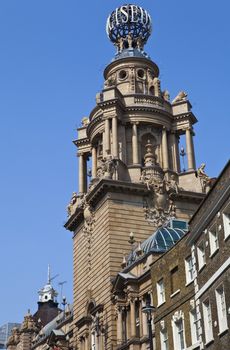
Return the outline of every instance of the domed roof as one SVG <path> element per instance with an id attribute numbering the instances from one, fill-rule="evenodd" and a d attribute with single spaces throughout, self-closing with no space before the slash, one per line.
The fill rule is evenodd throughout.
<path id="1" fill-rule="evenodd" d="M 166 251 L 174 245 L 185 233 L 185 231 L 181 229 L 177 228 L 161 227 L 145 241 L 142 243 L 141 247 L 144 254 L 145 254 L 151 251 L 158 252 L 164 252 Z"/>
<path id="2" fill-rule="evenodd" d="M 159 253 L 163 253 L 170 249 L 173 245 L 174 245 L 184 236 L 187 231 L 183 229 L 177 228 L 166 227 L 162 227 L 157 229 L 150 237 L 141 244 L 142 255 L 141 256 L 145 255 L 151 252 Z M 132 264 L 134 261 L 138 259 L 137 249 L 136 249 L 131 253 L 128 258 L 128 265 Z"/>

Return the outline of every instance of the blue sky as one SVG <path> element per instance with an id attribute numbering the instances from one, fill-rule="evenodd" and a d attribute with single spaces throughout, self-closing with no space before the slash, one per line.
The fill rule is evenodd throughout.
<path id="1" fill-rule="evenodd" d="M 0 244 L 1 250 L 0 261 L 1 265 L 0 298 L 0 324 L 9 321 L 20 322 L 29 307 L 35 313 L 38 298 L 37 291 L 45 284 L 48 264 L 50 262 L 53 275 L 60 274 L 54 281 L 54 286 L 58 288 L 58 282 L 67 281 L 63 288 L 68 301 L 72 301 L 72 234 L 63 228 L 66 217 L 65 209 L 70 199 L 72 192 L 77 190 L 77 169 L 76 150 L 72 142 L 76 135 L 76 129 L 80 124 L 81 118 L 88 115 L 95 104 L 95 95 L 103 86 L 103 70 L 113 57 L 115 49 L 106 37 L 105 26 L 107 15 L 123 2 L 99 0 L 90 2 L 71 0 L 0 0 L 0 154 L 1 160 L 0 183 L 0 207 L 1 211 Z M 229 90 L 230 62 L 229 20 L 230 6 L 229 1 L 223 0 L 218 3 L 206 0 L 182 1 L 160 0 L 150 1 L 146 0 L 137 2 L 149 11 L 153 21 L 153 33 L 145 49 L 151 57 L 159 66 L 163 89 L 168 89 L 173 99 L 181 89 L 186 91 L 193 106 L 193 111 L 199 121 L 195 128 L 195 146 L 197 154 L 197 165 L 206 161 L 208 174 L 213 177 L 219 173 L 229 158 L 229 108 L 230 94 Z"/>

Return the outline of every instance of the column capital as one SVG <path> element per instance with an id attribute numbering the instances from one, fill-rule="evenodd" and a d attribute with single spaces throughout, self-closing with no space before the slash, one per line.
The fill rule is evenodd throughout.
<path id="1" fill-rule="evenodd" d="M 168 127 L 164 126 L 162 128 L 163 131 L 169 132 L 170 130 Z"/>
<path id="2" fill-rule="evenodd" d="M 133 125 L 139 125 L 139 121 L 135 121 L 130 123 Z"/>
<path id="3" fill-rule="evenodd" d="M 191 126 L 186 126 L 188 127 L 184 127 L 183 130 L 186 131 L 193 131 L 193 127 Z"/>
<path id="4" fill-rule="evenodd" d="M 77 156 L 80 157 L 80 156 L 84 156 L 84 152 L 77 152 Z"/>

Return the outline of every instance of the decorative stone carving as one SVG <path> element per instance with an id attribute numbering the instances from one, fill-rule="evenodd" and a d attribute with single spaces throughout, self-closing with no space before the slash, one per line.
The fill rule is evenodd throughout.
<path id="1" fill-rule="evenodd" d="M 194 310 L 195 308 L 195 301 L 196 300 L 192 299 L 190 301 L 190 306 L 191 310 Z"/>
<path id="2" fill-rule="evenodd" d="M 161 330 L 164 331 L 166 328 L 166 324 L 164 320 L 161 320 L 160 323 Z"/>
<path id="3" fill-rule="evenodd" d="M 204 163 L 203 162 L 199 168 L 198 168 L 196 172 L 196 176 L 199 178 L 201 185 L 202 190 L 205 194 L 209 188 L 211 184 L 211 178 L 206 174 L 204 169 L 205 169 L 206 164 Z"/>
<path id="4" fill-rule="evenodd" d="M 138 49 L 138 50 L 142 51 L 143 49 L 144 44 L 142 38 L 140 37 L 138 37 L 136 41 L 136 45 Z"/>
<path id="5" fill-rule="evenodd" d="M 83 117 L 81 121 L 82 126 L 85 127 L 89 124 L 89 118 L 85 117 Z"/>
<path id="6" fill-rule="evenodd" d="M 11 345 L 15 346 L 19 343 L 20 339 L 20 332 L 18 328 L 16 327 L 14 327 L 11 332 L 11 334 L 8 339 L 7 343 L 7 347 Z"/>
<path id="7" fill-rule="evenodd" d="M 184 318 L 184 315 L 182 311 L 180 310 L 181 311 L 176 311 L 173 316 L 172 318 L 174 322 L 177 322 Z"/>
<path id="8" fill-rule="evenodd" d="M 186 101 L 187 99 L 187 93 L 183 91 L 179 92 L 177 96 L 176 96 L 172 102 L 172 104 L 177 103 L 175 102 Z"/>
<path id="9" fill-rule="evenodd" d="M 124 48 L 124 40 L 121 36 L 117 41 L 117 43 L 118 51 L 121 52 Z"/>
<path id="10" fill-rule="evenodd" d="M 164 100 L 169 102 L 170 100 L 170 95 L 168 90 L 166 90 L 162 92 L 162 96 Z"/>
<path id="11" fill-rule="evenodd" d="M 21 326 L 21 332 L 30 331 L 34 331 L 34 332 L 38 331 L 38 329 L 36 325 L 36 323 L 33 317 L 30 313 L 30 310 L 28 310 L 28 314 L 26 315 L 25 316 L 23 322 Z"/>
<path id="12" fill-rule="evenodd" d="M 67 211 L 68 217 L 69 217 L 74 214 L 75 211 L 78 205 L 78 197 L 76 192 L 73 192 L 70 202 L 68 205 L 66 209 L 67 209 Z"/>
<path id="13" fill-rule="evenodd" d="M 171 176 L 170 180 L 166 180 L 162 169 L 156 162 L 156 157 L 154 154 L 153 147 L 149 141 L 146 146 L 145 162 L 145 166 L 142 172 L 140 182 L 145 183 L 148 189 L 151 193 L 146 202 L 144 206 L 145 217 L 148 222 L 158 227 L 168 223 L 169 220 L 176 216 L 176 207 L 172 198 L 172 194 L 178 193 L 178 188 L 175 176 Z"/>
<path id="14" fill-rule="evenodd" d="M 84 211 L 83 213 L 85 221 L 84 222 L 84 226 L 83 231 L 89 233 L 89 232 L 91 233 L 93 229 L 93 225 L 95 221 L 94 214 L 90 205 L 86 202 L 85 201 L 84 207 Z"/>
<path id="15" fill-rule="evenodd" d="M 94 227 L 95 219 L 94 213 L 91 207 L 87 201 L 86 199 L 86 195 L 85 195 L 82 201 L 81 205 L 83 208 L 84 222 L 83 231 L 85 239 L 85 246 L 87 250 L 87 257 L 88 265 L 88 269 L 91 270 L 91 256 L 92 236 L 92 232 Z"/>
<path id="16" fill-rule="evenodd" d="M 128 47 L 131 48 L 132 48 L 133 44 L 133 39 L 131 34 L 129 33 L 127 36 Z"/>
<path id="17" fill-rule="evenodd" d="M 114 172 L 115 174 L 116 168 L 116 160 L 110 157 L 106 158 L 102 158 L 99 163 L 97 170 L 97 176 L 99 179 L 103 178 L 112 179 Z"/>
<path id="18" fill-rule="evenodd" d="M 167 188 L 167 189 L 169 192 L 173 192 L 178 193 L 179 191 L 178 183 L 176 179 L 176 176 L 172 174 L 170 178 L 167 182 L 166 184 Z"/>
<path id="19" fill-rule="evenodd" d="M 113 75 L 109 76 L 107 80 L 105 81 L 104 86 L 106 88 L 110 87 L 115 85 L 116 81 L 116 76 L 115 74 L 111 74 Z"/>

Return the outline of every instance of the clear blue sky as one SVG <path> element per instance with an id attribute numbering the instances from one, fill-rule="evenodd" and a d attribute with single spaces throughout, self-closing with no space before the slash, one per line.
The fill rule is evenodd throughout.
<path id="1" fill-rule="evenodd" d="M 0 242 L 1 252 L 0 257 L 1 269 L 0 292 L 0 325 L 7 321 L 21 321 L 28 308 L 36 312 L 37 292 L 46 281 L 47 265 L 51 263 L 52 273 L 61 275 L 54 281 L 55 287 L 61 281 L 68 280 L 63 289 L 68 301 L 72 301 L 72 242 L 71 233 L 62 228 L 66 215 L 65 209 L 73 191 L 77 191 L 77 171 L 76 150 L 72 142 L 76 135 L 76 129 L 82 117 L 89 114 L 95 103 L 95 95 L 103 86 L 103 70 L 113 57 L 115 49 L 106 37 L 105 26 L 107 15 L 123 2 L 112 0 L 83 1 L 69 0 L 0 0 L 0 154 L 1 163 L 0 180 L 0 207 L 1 211 Z M 196 132 L 195 143 L 197 155 L 197 163 L 206 162 L 208 175 L 214 176 L 218 174 L 229 158 L 230 143 L 229 128 L 230 27 L 229 21 L 230 5 L 228 0 L 219 2 L 204 0 L 184 1 L 160 0 L 146 1 L 136 3 L 148 9 L 152 17 L 154 30 L 145 49 L 160 68 L 163 89 L 168 89 L 172 98 L 181 90 L 186 91 L 193 106 L 193 110 L 200 122 L 194 127 Z"/>

